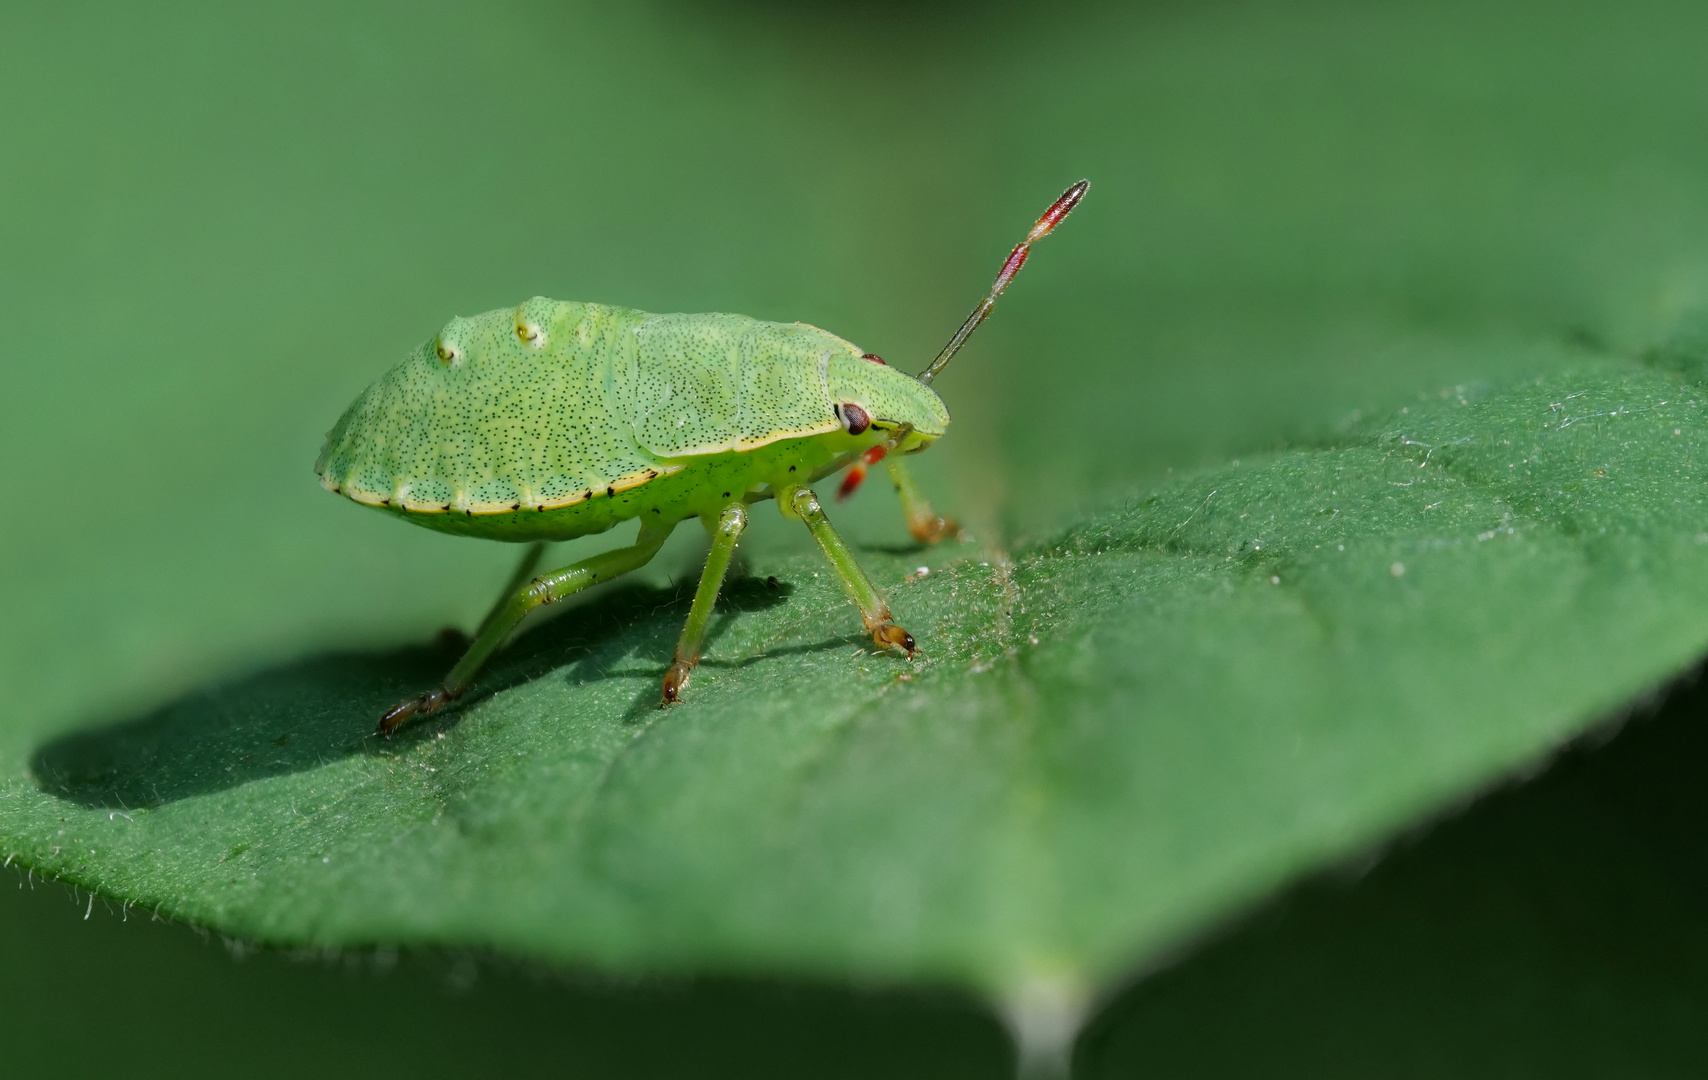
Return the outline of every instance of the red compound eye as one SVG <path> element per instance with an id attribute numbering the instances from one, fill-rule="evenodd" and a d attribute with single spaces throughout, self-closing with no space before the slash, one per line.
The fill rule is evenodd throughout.
<path id="1" fill-rule="evenodd" d="M 839 417 L 842 421 L 846 431 L 851 435 L 858 436 L 868 430 L 871 425 L 870 415 L 859 405 L 852 403 L 844 403 L 836 406 Z"/>
<path id="2" fill-rule="evenodd" d="M 868 353 L 862 354 L 862 358 L 880 365 L 887 366 L 884 360 L 875 354 Z"/>

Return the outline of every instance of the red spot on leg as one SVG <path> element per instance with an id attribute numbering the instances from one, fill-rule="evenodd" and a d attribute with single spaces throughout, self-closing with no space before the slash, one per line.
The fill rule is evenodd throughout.
<path id="1" fill-rule="evenodd" d="M 867 469 L 861 464 L 857 463 L 849 469 L 841 483 L 836 496 L 838 501 L 843 501 L 850 497 L 862 484 L 867 474 Z"/>

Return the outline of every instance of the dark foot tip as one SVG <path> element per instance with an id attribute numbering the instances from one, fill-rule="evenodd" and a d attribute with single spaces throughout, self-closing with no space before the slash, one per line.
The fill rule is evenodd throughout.
<path id="1" fill-rule="evenodd" d="M 902 628 L 892 623 L 886 623 L 873 631 L 874 642 L 880 649 L 894 647 L 903 649 L 911 659 L 917 649 L 916 642 L 912 635 Z"/>
<path id="2" fill-rule="evenodd" d="M 677 660 L 667 671 L 663 679 L 661 709 L 679 701 L 681 693 L 686 687 L 692 672 L 692 665 Z"/>
<path id="3" fill-rule="evenodd" d="M 950 538 L 960 539 L 962 532 L 956 520 L 937 517 L 917 520 L 909 523 L 909 531 L 918 542 L 934 545 Z"/>
<path id="4" fill-rule="evenodd" d="M 419 714 L 425 715 L 436 711 L 458 696 L 443 689 L 436 689 L 398 704 L 383 715 L 377 728 L 377 733 L 389 740 L 397 729 L 413 717 Z"/>
<path id="5" fill-rule="evenodd" d="M 419 709 L 423 702 L 423 698 L 415 698 L 401 703 L 388 710 L 380 719 L 376 732 L 389 740 L 395 730 Z"/>

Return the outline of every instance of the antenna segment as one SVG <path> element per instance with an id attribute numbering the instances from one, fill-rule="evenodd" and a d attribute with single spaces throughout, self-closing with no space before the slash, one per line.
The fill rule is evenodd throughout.
<path id="1" fill-rule="evenodd" d="M 1066 191 L 1048 208 L 1006 259 L 986 298 L 982 299 L 950 341 L 918 378 L 921 383 L 930 384 L 994 308 L 996 301 L 1023 266 L 1028 256 L 1031 245 L 1049 235 L 1082 199 L 1089 186 L 1088 180 L 1081 180 Z"/>

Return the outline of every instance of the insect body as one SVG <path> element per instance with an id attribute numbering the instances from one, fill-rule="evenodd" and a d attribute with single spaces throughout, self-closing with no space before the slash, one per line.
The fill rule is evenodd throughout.
<path id="1" fill-rule="evenodd" d="M 656 315 L 619 307 L 536 298 L 516 307 L 455 319 L 364 392 L 332 429 L 315 467 L 325 488 L 426 527 L 465 535 L 532 543 L 513 581 L 442 685 L 389 711 L 380 723 L 385 735 L 415 714 L 434 711 L 461 695 L 490 654 L 528 611 L 646 564 L 679 522 L 698 517 L 712 533 L 711 552 L 662 691 L 665 703 L 677 700 L 693 672 L 715 600 L 753 502 L 774 497 L 785 514 L 803 520 L 848 590 L 877 646 L 914 652 L 915 639 L 893 622 L 889 608 L 829 523 L 810 483 L 852 465 L 849 492 L 868 465 L 887 458 L 915 536 L 931 542 L 955 531 L 920 498 L 898 456 L 921 451 L 945 433 L 950 416 L 929 382 L 983 319 L 1037 240 L 1063 219 L 1087 188 L 1083 181 L 1060 197 L 1008 259 L 991 292 L 933 364 L 917 380 L 824 330 L 724 314 Z M 641 519 L 635 543 L 533 578 L 544 543 L 602 532 L 631 517 Z"/>
<path id="2" fill-rule="evenodd" d="M 562 540 L 603 531 L 628 518 L 716 517 L 731 500 L 814 476 L 910 427 L 898 450 L 918 449 L 943 434 L 950 417 L 933 390 L 823 330 L 728 315 L 653 315 L 628 309 L 536 298 L 516 308 L 457 319 L 363 394 L 331 432 L 318 467 L 325 487 L 432 529 L 506 540 Z"/>

